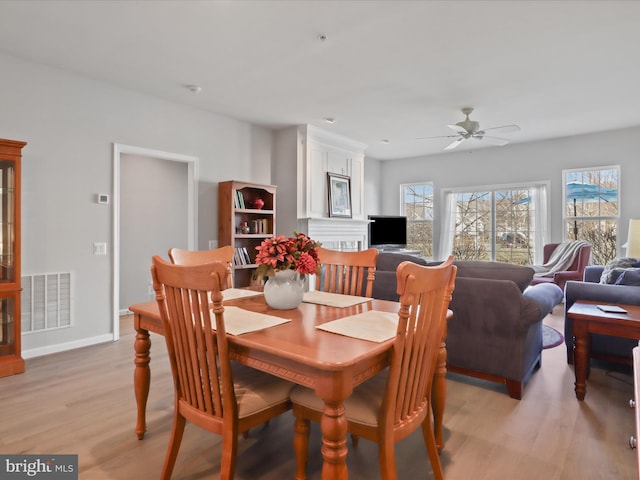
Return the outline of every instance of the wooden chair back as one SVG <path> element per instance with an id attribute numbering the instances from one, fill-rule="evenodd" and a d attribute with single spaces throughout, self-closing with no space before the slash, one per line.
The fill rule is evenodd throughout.
<path id="1" fill-rule="evenodd" d="M 382 372 L 355 388 L 352 395 L 345 402 L 347 429 L 354 439 L 363 437 L 378 443 L 378 452 L 382 480 L 396 480 L 395 455 L 395 443 L 411 434 L 416 428 L 421 428 L 435 479 L 444 479 L 431 419 L 431 393 L 440 347 L 445 331 L 445 324 L 456 277 L 456 269 L 451 255 L 446 262 L 436 266 L 423 266 L 407 261 L 401 263 L 396 270 L 400 306 L 397 330 L 392 351 L 389 369 Z M 309 420 L 322 421 L 323 405 L 317 399 L 313 390 L 296 386 L 291 395 L 295 424 L 294 448 L 296 455 L 296 478 L 304 480 L 308 450 Z"/>
<path id="2" fill-rule="evenodd" d="M 175 390 L 180 406 L 189 420 L 198 419 L 195 423 L 209 430 L 222 433 L 224 415 L 236 416 L 236 405 L 224 322 L 221 292 L 228 276 L 227 267 L 223 262 L 186 266 L 171 265 L 154 255 L 151 271 L 163 325 L 174 381 Z"/>
<path id="3" fill-rule="evenodd" d="M 237 440 L 238 435 L 290 409 L 289 393 L 293 385 L 288 382 L 251 368 L 231 363 L 225 325 L 222 291 L 228 279 L 228 264 L 220 261 L 193 265 L 177 265 L 166 262 L 158 256 L 153 256 L 151 274 L 162 321 L 174 382 L 175 395 L 174 416 L 169 444 L 161 476 L 161 480 L 168 480 L 174 468 L 186 422 L 190 422 L 201 428 L 223 435 L 220 479 L 233 479 L 238 451 Z"/>
<path id="4" fill-rule="evenodd" d="M 317 248 L 318 260 L 322 270 L 317 283 L 316 288 L 323 291 L 333 293 L 372 297 L 372 292 L 378 254 L 378 250 L 373 248 L 361 251 L 337 251 L 321 247 Z"/>
<path id="5" fill-rule="evenodd" d="M 421 266 L 411 262 L 404 262 L 399 265 L 397 271 L 398 292 L 400 299 L 399 322 L 392 355 L 386 392 L 379 418 L 380 434 L 398 439 L 406 436 L 425 421 L 430 410 L 431 389 L 436 367 L 438 354 L 444 333 L 448 307 L 452 296 L 457 269 L 452 256 L 441 265 L 429 267 Z"/>
<path id="6" fill-rule="evenodd" d="M 225 288 L 229 288 L 233 287 L 233 279 L 231 267 L 234 259 L 234 248 L 229 245 L 212 250 L 198 251 L 187 250 L 176 248 L 172 248 L 168 251 L 168 255 L 173 264 L 180 265 L 199 265 L 214 262 L 223 262 L 227 264 L 229 268 Z"/>

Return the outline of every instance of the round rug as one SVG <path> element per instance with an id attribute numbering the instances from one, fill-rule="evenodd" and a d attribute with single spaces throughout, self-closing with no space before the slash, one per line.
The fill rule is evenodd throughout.
<path id="1" fill-rule="evenodd" d="M 553 328 L 547 325 L 543 324 L 542 328 L 543 338 L 543 349 L 552 348 L 559 345 L 564 342 L 564 337 L 560 332 Z"/>

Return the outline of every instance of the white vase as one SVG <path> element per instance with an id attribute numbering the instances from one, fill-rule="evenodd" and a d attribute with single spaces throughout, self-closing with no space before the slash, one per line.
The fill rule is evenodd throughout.
<path id="1" fill-rule="evenodd" d="M 291 269 L 287 270 L 276 271 L 274 276 L 269 277 L 264 286 L 264 294 L 266 302 L 271 308 L 283 310 L 293 309 L 298 307 L 302 301 L 304 293 L 304 281 L 297 272 Z"/>

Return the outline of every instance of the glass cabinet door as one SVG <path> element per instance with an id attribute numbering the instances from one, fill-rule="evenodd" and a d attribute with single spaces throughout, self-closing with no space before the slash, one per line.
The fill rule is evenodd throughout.
<path id="1" fill-rule="evenodd" d="M 11 161 L 0 160 L 0 226 L 1 230 L 0 241 L 0 283 L 10 283 L 15 282 L 15 217 L 15 163 Z"/>
<path id="2" fill-rule="evenodd" d="M 0 298 L 0 355 L 10 355 L 15 354 L 15 331 L 14 326 L 15 316 L 15 297 L 13 295 Z"/>

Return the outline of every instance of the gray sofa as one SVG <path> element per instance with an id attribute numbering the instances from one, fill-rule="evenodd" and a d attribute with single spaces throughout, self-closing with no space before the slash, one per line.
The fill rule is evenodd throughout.
<path id="1" fill-rule="evenodd" d="M 566 316 L 567 310 L 578 300 L 588 300 L 600 302 L 604 304 L 617 304 L 640 305 L 640 286 L 607 284 L 599 283 L 605 266 L 589 266 L 585 268 L 583 282 L 568 281 L 565 286 L 565 329 L 564 333 L 567 352 L 567 362 L 573 365 L 573 321 Z M 590 356 L 594 358 L 631 364 L 633 348 L 638 345 L 638 341 L 616 337 L 592 334 Z"/>
<path id="2" fill-rule="evenodd" d="M 510 397 L 521 399 L 523 384 L 541 363 L 542 341 L 542 320 L 562 299 L 562 290 L 555 284 L 530 285 L 534 273 L 532 268 L 497 262 L 470 261 L 456 261 L 457 275 L 450 308 L 453 312 L 453 318 L 448 322 L 447 347 L 447 368 L 451 371 L 505 384 Z M 411 256 L 379 253 L 373 292 L 374 298 L 397 300 L 395 280 L 395 270 L 398 264 L 406 260 L 427 264 L 423 259 Z"/>

